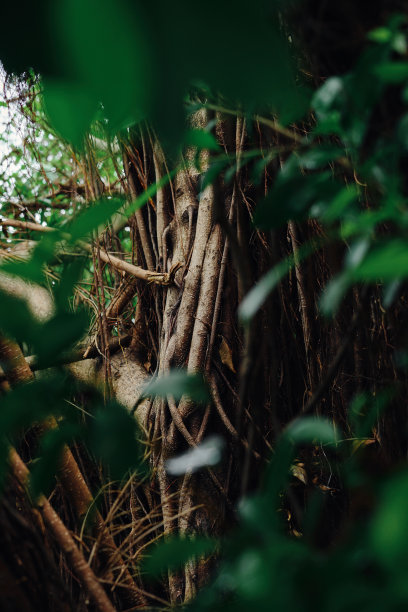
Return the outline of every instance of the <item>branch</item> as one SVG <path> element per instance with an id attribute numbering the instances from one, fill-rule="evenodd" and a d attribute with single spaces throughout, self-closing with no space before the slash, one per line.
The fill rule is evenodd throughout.
<path id="1" fill-rule="evenodd" d="M 21 202 L 16 202 L 8 201 L 2 203 L 2 206 L 6 208 L 16 208 L 22 211 L 26 209 L 31 209 L 40 210 L 45 208 L 60 209 L 66 209 L 73 205 L 69 202 L 61 203 L 63 202 L 49 202 L 49 203 L 37 201 Z"/>
<path id="2" fill-rule="evenodd" d="M 114 268 L 115 268 L 147 282 L 158 284 L 164 286 L 172 285 L 174 282 L 174 277 L 177 270 L 181 267 L 180 263 L 173 265 L 169 272 L 161 273 L 144 269 L 129 263 L 109 254 L 100 248 L 100 259 Z M 30 231 L 44 232 L 44 233 L 56 231 L 54 228 L 30 222 L 12 219 L 0 219 L 0 225 L 14 227 Z M 77 241 L 81 248 L 92 254 L 94 247 L 83 241 Z"/>
<path id="3" fill-rule="evenodd" d="M 93 571 L 87 562 L 83 554 L 76 545 L 74 540 L 70 533 L 45 496 L 41 495 L 35 505 L 41 514 L 45 525 L 47 526 L 67 558 L 70 560 L 72 568 L 85 589 L 93 600 L 97 609 L 101 612 L 115 612 L 115 609 L 103 589 Z M 25 490 L 29 475 L 29 470 L 14 448 L 10 448 L 9 461 L 14 476 Z"/>
<path id="4" fill-rule="evenodd" d="M 28 365 L 32 373 L 33 372 L 46 368 L 60 366 L 78 362 L 87 359 L 91 359 L 99 356 L 100 354 L 96 346 L 92 346 L 86 355 L 85 354 L 86 346 L 80 346 L 79 348 L 63 355 L 56 361 L 51 364 L 48 363 L 43 365 L 39 364 L 38 359 L 36 355 L 26 356 L 25 361 Z M 129 333 L 120 337 L 114 337 L 109 343 L 109 350 L 111 354 L 117 353 L 120 349 L 128 347 L 131 341 L 132 336 Z M 0 383 L 7 379 L 6 375 L 0 366 Z"/>
<path id="5" fill-rule="evenodd" d="M 65 445 L 62 452 L 60 470 L 58 475 L 63 488 L 72 503 L 79 518 L 85 516 L 90 508 L 94 507 L 95 501 L 80 469 L 69 447 Z M 93 515 L 93 521 L 101 542 L 103 551 L 106 559 L 114 567 L 119 563 L 124 574 L 124 581 L 129 600 L 133 604 L 142 605 L 146 602 L 121 557 L 113 537 L 97 508 Z M 6 372 L 7 381 L 11 387 L 19 384 L 31 382 L 34 377 L 31 369 L 18 345 L 7 338 L 0 336 L 0 352 Z M 52 415 L 38 428 L 43 431 L 59 427 L 56 420 Z"/>

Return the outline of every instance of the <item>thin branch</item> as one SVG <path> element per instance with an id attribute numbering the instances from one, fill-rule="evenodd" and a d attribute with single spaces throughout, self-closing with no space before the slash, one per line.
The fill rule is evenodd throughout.
<path id="1" fill-rule="evenodd" d="M 171 285 L 174 281 L 174 275 L 182 265 L 178 263 L 174 265 L 169 272 L 160 273 L 144 269 L 129 263 L 109 254 L 101 248 L 99 254 L 101 260 L 115 268 L 142 280 L 165 286 Z M 14 227 L 30 231 L 44 232 L 44 233 L 56 231 L 56 228 L 19 220 L 7 219 L 0 219 L 0 225 Z M 79 246 L 88 252 L 92 254 L 93 246 L 83 241 L 78 241 Z M 66 233 L 61 236 L 66 238 Z"/>
<path id="2" fill-rule="evenodd" d="M 115 609 L 81 551 L 77 547 L 73 538 L 70 533 L 45 496 L 41 495 L 35 504 L 42 516 L 44 523 L 48 528 L 56 541 L 65 555 L 70 561 L 73 570 L 95 604 L 97 610 L 101 612 L 115 612 Z M 29 470 L 14 448 L 10 448 L 9 461 L 14 476 L 25 490 L 29 475 Z"/>
<path id="3" fill-rule="evenodd" d="M 78 517 L 86 515 L 88 510 L 94 503 L 94 499 L 81 471 L 69 447 L 64 445 L 61 458 L 61 467 L 58 475 L 64 490 L 72 502 Z M 31 382 L 34 376 L 20 348 L 15 342 L 0 336 L 0 352 L 5 369 L 8 383 L 12 387 L 18 384 Z M 97 509 L 92 517 L 97 533 L 100 533 L 107 560 L 116 556 L 117 547 L 112 535 L 106 527 L 100 513 Z M 125 576 L 129 601 L 143 605 L 145 602 L 129 571 L 125 567 Z M 55 417 L 51 416 L 37 429 L 44 431 L 58 428 Z"/>

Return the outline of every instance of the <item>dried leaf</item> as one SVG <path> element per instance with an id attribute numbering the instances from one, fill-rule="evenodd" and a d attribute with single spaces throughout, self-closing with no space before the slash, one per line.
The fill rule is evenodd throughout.
<path id="1" fill-rule="evenodd" d="M 232 355 L 232 351 L 224 337 L 222 337 L 221 343 L 219 349 L 219 353 L 222 363 L 228 367 L 233 373 L 236 373 L 236 371 L 233 364 Z"/>
<path id="2" fill-rule="evenodd" d="M 291 472 L 293 476 L 299 480 L 304 484 L 307 485 L 307 474 L 304 468 L 301 464 L 295 464 L 291 466 Z"/>

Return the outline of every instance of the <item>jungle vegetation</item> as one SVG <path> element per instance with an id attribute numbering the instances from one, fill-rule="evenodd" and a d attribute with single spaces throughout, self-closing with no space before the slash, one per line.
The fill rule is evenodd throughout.
<path id="1" fill-rule="evenodd" d="M 1 610 L 69 612 L 180 608 L 193 611 L 403 611 L 408 606 L 408 291 L 408 41 L 408 8 L 406 0 L 330 3 L 324 0 L 176 3 L 117 0 L 61 0 L 36 4 L 26 1 L 2 8 L 0 132 L 0 600 Z"/>

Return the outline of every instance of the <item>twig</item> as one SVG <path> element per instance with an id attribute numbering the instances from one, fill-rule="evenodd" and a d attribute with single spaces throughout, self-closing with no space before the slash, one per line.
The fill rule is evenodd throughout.
<path id="1" fill-rule="evenodd" d="M 308 413 L 312 411 L 321 399 L 333 381 L 351 340 L 358 323 L 363 310 L 361 303 L 360 305 L 353 315 L 350 325 L 336 354 L 319 386 L 313 394 L 303 410 L 302 414 Z M 366 296 L 367 291 L 367 287 L 364 287 L 362 293 L 362 298 Z"/>
<path id="2" fill-rule="evenodd" d="M 72 502 L 78 517 L 84 516 L 87 512 L 89 507 L 94 504 L 94 499 L 79 467 L 69 447 L 65 445 L 62 450 L 61 463 L 59 478 L 65 491 Z M 33 374 L 19 346 L 14 342 L 0 336 L 0 352 L 5 367 L 7 379 L 11 386 L 21 383 L 30 383 L 33 379 Z M 93 517 L 96 531 L 100 533 L 107 560 L 116 555 L 117 547 L 111 534 L 105 525 L 101 515 L 97 509 Z M 140 604 L 145 603 L 129 571 L 125 569 L 125 576 L 129 601 Z M 41 425 L 42 431 L 58 428 L 56 420 L 51 416 Z"/>
<path id="3" fill-rule="evenodd" d="M 142 280 L 165 286 L 173 284 L 174 280 L 174 275 L 181 266 L 179 263 L 173 265 L 169 272 L 160 273 L 144 269 L 129 263 L 109 254 L 100 248 L 100 259 L 115 268 Z M 39 224 L 19 220 L 5 219 L 0 219 L 0 225 L 20 228 L 28 231 L 49 232 L 57 231 L 56 229 L 48 226 L 43 226 Z M 93 246 L 83 241 L 78 241 L 79 246 L 88 252 L 92 254 Z M 67 234 L 63 234 L 62 237 L 65 238 Z"/>
<path id="4" fill-rule="evenodd" d="M 93 600 L 97 609 L 101 612 L 115 612 L 115 609 L 81 551 L 77 547 L 74 540 L 66 527 L 49 502 L 42 494 L 35 505 L 41 514 L 44 522 L 58 543 L 65 555 L 70 561 L 73 570 L 88 593 Z M 10 448 L 9 459 L 13 474 L 20 484 L 25 488 L 29 475 L 29 471 L 25 464 L 17 453 L 15 449 Z"/>

